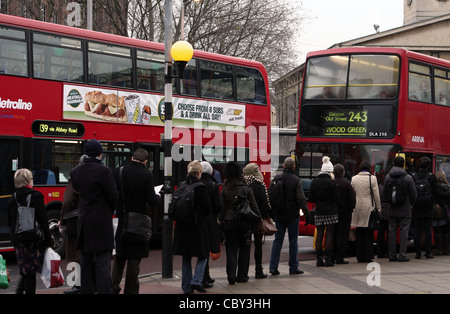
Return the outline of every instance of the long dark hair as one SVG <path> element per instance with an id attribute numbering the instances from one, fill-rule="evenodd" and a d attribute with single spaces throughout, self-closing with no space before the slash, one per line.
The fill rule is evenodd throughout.
<path id="1" fill-rule="evenodd" d="M 370 163 L 368 161 L 364 160 L 365 161 L 362 161 L 359 167 L 359 171 L 369 171 L 367 172 L 371 173 L 372 167 Z"/>
<path id="2" fill-rule="evenodd" d="M 238 183 L 245 182 L 246 182 L 244 177 L 242 167 L 241 169 L 240 165 L 235 162 L 228 162 L 225 166 L 223 171 L 224 175 L 224 185 L 234 185 Z"/>

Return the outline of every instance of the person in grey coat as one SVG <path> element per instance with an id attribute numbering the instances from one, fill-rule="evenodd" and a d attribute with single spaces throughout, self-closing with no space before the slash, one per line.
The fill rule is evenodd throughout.
<path id="1" fill-rule="evenodd" d="M 87 156 L 83 163 L 74 168 L 70 172 L 70 176 L 74 189 L 79 192 L 80 204 L 80 209 L 77 226 L 77 239 L 78 247 L 81 251 L 81 294 L 93 294 L 95 290 L 93 278 L 93 267 L 95 267 L 95 285 L 99 294 L 112 294 L 111 262 L 112 252 L 114 245 L 114 236 L 112 223 L 112 219 L 118 200 L 118 192 L 114 180 L 112 170 L 101 163 L 103 151 L 101 143 L 93 138 L 85 144 L 84 151 Z"/>
<path id="2" fill-rule="evenodd" d="M 408 196 L 402 204 L 398 205 L 389 204 L 388 208 L 389 224 L 389 234 L 388 238 L 389 244 L 389 261 L 395 261 L 406 262 L 410 260 L 406 256 L 408 234 L 411 222 L 411 210 L 417 194 L 413 178 L 405 172 L 404 165 L 405 161 L 403 157 L 399 156 L 394 158 L 394 165 L 385 179 L 383 190 L 383 195 L 387 197 L 387 188 L 390 182 L 395 178 L 404 177 L 402 184 L 405 184 L 405 190 L 408 194 Z M 400 228 L 399 258 L 397 258 L 396 251 L 397 228 Z"/>

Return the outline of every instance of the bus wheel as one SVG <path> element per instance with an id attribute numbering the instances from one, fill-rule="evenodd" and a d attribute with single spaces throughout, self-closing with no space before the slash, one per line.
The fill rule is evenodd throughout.
<path id="1" fill-rule="evenodd" d="M 64 233 L 60 231 L 58 224 L 60 216 L 60 212 L 56 210 L 50 210 L 47 214 L 47 215 L 49 226 L 50 233 L 52 238 L 54 242 L 53 249 L 56 252 L 62 257 L 64 256 L 65 250 L 65 240 Z"/>

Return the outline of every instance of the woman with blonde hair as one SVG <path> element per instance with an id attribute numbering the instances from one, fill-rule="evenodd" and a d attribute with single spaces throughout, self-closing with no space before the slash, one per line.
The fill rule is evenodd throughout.
<path id="1" fill-rule="evenodd" d="M 31 171 L 25 168 L 21 168 L 16 171 L 14 177 L 14 183 L 16 190 L 13 197 L 8 200 L 8 221 L 11 231 L 11 241 L 14 245 L 17 261 L 19 266 L 20 276 L 16 290 L 16 294 L 35 294 L 36 290 L 36 274 L 41 272 L 43 264 L 45 249 L 53 245 L 48 225 L 46 210 L 42 193 L 33 189 L 33 176 Z M 43 230 L 44 238 L 42 239 L 33 236 L 33 238 L 15 234 L 16 223 L 18 216 L 18 206 L 27 206 L 27 196 L 31 196 L 30 201 L 30 207 L 35 209 L 35 219 Z"/>
<path id="2" fill-rule="evenodd" d="M 206 292 L 202 284 L 206 265 L 210 252 L 208 217 L 212 209 L 209 197 L 205 197 L 208 193 L 206 186 L 200 181 L 203 168 L 199 161 L 195 160 L 189 163 L 187 167 L 187 177 L 185 183 L 190 185 L 198 183 L 194 190 L 194 214 L 196 218 L 189 222 L 175 222 L 173 249 L 174 255 L 182 255 L 182 289 L 184 293 L 193 293 L 195 290 L 199 292 Z M 194 275 L 192 275 L 192 268 L 191 263 L 192 257 L 198 257 Z"/>

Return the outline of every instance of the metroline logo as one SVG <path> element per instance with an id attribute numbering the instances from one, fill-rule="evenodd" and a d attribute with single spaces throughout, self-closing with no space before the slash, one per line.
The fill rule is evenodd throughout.
<path id="1" fill-rule="evenodd" d="M 16 100 L 18 101 L 10 100 L 11 99 L 4 100 L 0 97 L 0 108 L 2 109 L 6 109 L 25 110 L 32 110 L 32 104 L 33 103 L 24 101 L 21 99 Z"/>

